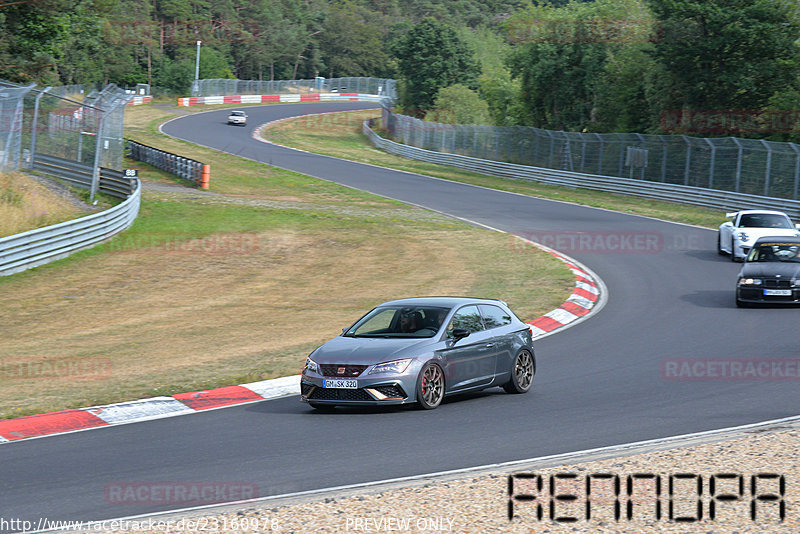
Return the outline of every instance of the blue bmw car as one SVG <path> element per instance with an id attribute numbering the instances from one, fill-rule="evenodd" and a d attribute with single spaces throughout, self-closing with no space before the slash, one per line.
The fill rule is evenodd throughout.
<path id="1" fill-rule="evenodd" d="M 498 386 L 510 393 L 525 393 L 531 389 L 536 367 L 531 328 L 514 314 L 504 302 L 498 300 L 455 297 L 423 297 L 390 301 L 377 306 L 336 337 L 313 351 L 308 357 L 301 376 L 301 400 L 316 409 L 328 409 L 338 405 L 379 405 L 417 403 L 425 409 L 437 408 L 445 396 Z"/>

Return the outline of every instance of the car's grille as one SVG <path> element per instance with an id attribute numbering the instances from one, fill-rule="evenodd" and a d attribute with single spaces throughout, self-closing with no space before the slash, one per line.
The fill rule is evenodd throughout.
<path id="1" fill-rule="evenodd" d="M 375 399 L 365 391 L 361 389 L 329 388 L 324 388 L 316 387 L 307 399 L 312 400 L 330 400 L 353 401 L 374 401 Z"/>
<path id="2" fill-rule="evenodd" d="M 766 288 L 782 288 L 787 289 L 792 287 L 790 280 L 765 279 L 763 281 L 763 286 Z"/>
<path id="3" fill-rule="evenodd" d="M 309 394 L 309 392 L 315 387 L 311 384 L 301 382 L 301 395 L 305 396 Z"/>
<path id="4" fill-rule="evenodd" d="M 357 377 L 369 366 L 365 365 L 338 364 L 320 364 L 321 375 L 329 377 Z"/>
<path id="5" fill-rule="evenodd" d="M 398 385 L 384 385 L 372 387 L 369 389 L 373 389 L 390 398 L 405 398 L 406 395 L 403 389 Z"/>

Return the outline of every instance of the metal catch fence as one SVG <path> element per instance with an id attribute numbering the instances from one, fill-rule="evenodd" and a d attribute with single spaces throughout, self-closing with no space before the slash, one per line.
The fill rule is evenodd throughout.
<path id="1" fill-rule="evenodd" d="M 742 209 L 777 209 L 786 213 L 795 219 L 800 219 L 800 201 L 690 186 L 575 172 L 485 159 L 424 149 L 383 138 L 372 129 L 375 119 L 371 119 L 363 123 L 362 131 L 375 146 L 393 154 L 426 162 L 453 166 L 481 174 L 532 181 L 575 188 L 585 188 L 646 198 L 694 205 L 728 211 L 736 211 Z"/>
<path id="2" fill-rule="evenodd" d="M 386 105 L 383 111 L 383 126 L 398 142 L 433 151 L 565 171 L 734 192 L 759 196 L 797 199 L 800 192 L 800 146 L 790 143 L 732 137 L 700 138 L 681 135 L 660 135 L 629 133 L 610 133 L 606 134 L 554 131 L 530 127 L 506 127 L 440 124 L 395 113 Z"/>
<path id="3" fill-rule="evenodd" d="M 326 93 L 332 92 L 380 95 L 396 99 L 396 82 L 392 79 L 365 77 L 348 77 L 327 79 L 320 77 L 309 80 L 288 80 L 270 81 L 227 79 L 213 79 L 195 80 L 192 85 L 191 97 L 246 95 L 285 94 Z"/>
<path id="4" fill-rule="evenodd" d="M 23 169 L 33 169 L 36 156 L 48 156 L 92 166 L 93 172 L 91 197 L 96 193 L 100 168 L 122 171 L 124 110 L 131 96 L 113 84 L 87 93 L 82 86 L 70 86 L 38 88 L 34 85 L 24 87 L 8 82 L 0 81 L 0 171 L 13 171 Z"/>

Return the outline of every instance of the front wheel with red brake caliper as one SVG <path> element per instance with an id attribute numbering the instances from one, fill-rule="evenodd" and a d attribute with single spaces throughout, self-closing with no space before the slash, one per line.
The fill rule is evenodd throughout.
<path id="1" fill-rule="evenodd" d="M 425 409 L 434 409 L 440 404 L 444 396 L 445 386 L 444 375 L 441 368 L 437 363 L 429 362 L 423 366 L 417 381 L 417 402 Z"/>

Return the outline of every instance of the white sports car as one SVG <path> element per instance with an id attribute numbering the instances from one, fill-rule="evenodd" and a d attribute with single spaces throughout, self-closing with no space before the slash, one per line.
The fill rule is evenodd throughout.
<path id="1" fill-rule="evenodd" d="M 784 212 L 765 210 L 744 210 L 736 212 L 726 213 L 726 217 L 732 218 L 719 226 L 718 243 L 718 254 L 730 254 L 732 261 L 744 260 L 753 245 L 758 238 L 766 236 L 800 236 L 800 225 L 793 224 L 790 218 Z"/>

